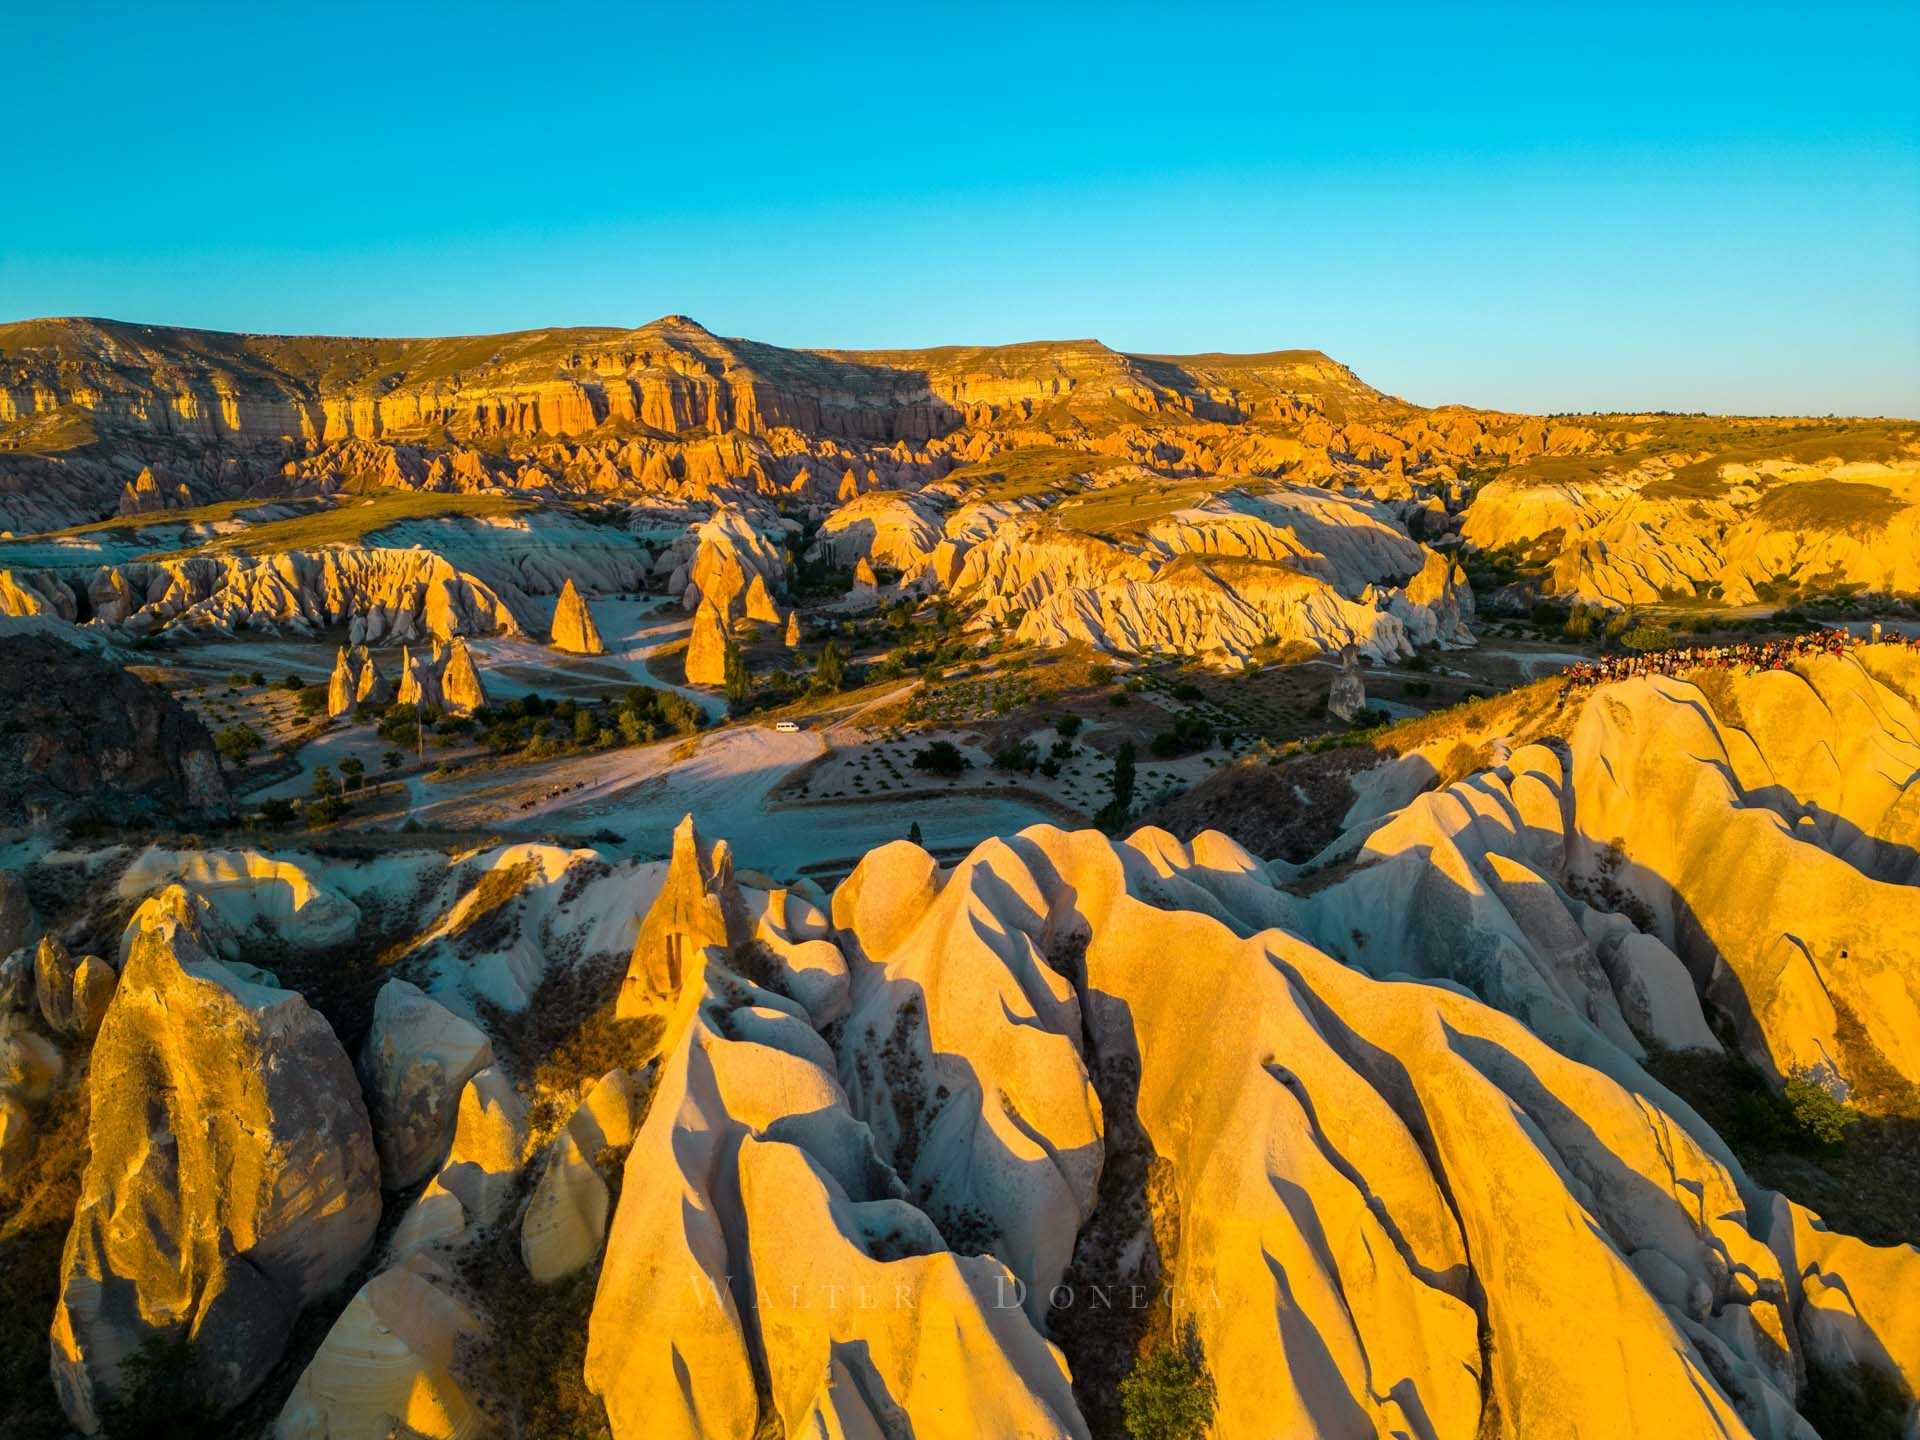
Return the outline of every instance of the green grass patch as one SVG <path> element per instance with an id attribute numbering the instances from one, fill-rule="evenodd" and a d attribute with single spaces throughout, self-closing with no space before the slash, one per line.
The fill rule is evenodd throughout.
<path id="1" fill-rule="evenodd" d="M 1146 480 L 1113 486 L 1059 503 L 1048 517 L 1060 527 L 1082 534 L 1116 534 L 1138 529 L 1235 486 L 1216 478 L 1196 480 Z"/>
<path id="2" fill-rule="evenodd" d="M 378 531 L 403 522 L 448 518 L 488 518 L 523 513 L 535 507 L 531 501 L 515 497 L 485 494 L 450 494 L 388 491 L 348 499 L 330 508 L 220 536 L 199 545 L 165 554 L 170 558 L 238 552 L 262 555 L 361 543 Z"/>
<path id="3" fill-rule="evenodd" d="M 959 483 L 978 486 L 984 500 L 1010 500 L 1044 495 L 1068 487 L 1074 480 L 1095 475 L 1126 462 L 1119 457 L 1054 446 L 1022 447 L 953 471 L 948 478 Z"/>
<path id="4" fill-rule="evenodd" d="M 1763 493 L 1755 509 L 1756 517 L 1772 528 L 1782 530 L 1844 531 L 1855 534 L 1878 533 L 1907 507 L 1895 494 L 1878 485 L 1825 478 L 1778 486 Z"/>

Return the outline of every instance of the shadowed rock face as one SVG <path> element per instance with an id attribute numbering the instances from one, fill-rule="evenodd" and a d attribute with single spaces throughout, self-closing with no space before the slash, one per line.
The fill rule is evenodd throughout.
<path id="1" fill-rule="evenodd" d="M 117 1391 L 128 1358 L 150 1341 L 189 1340 L 198 1385 L 214 1407 L 229 1408 L 255 1389 L 278 1358 L 301 1308 L 337 1286 L 365 1255 L 379 1217 L 378 1171 L 367 1116 L 351 1067 L 327 1023 L 296 994 L 244 979 L 211 954 L 184 896 L 142 909 L 126 969 L 93 1049 L 89 1162 L 63 1260 L 61 1296 L 53 1321 L 53 1371 L 63 1407 L 76 1427 L 97 1430 L 103 1400 Z"/>
<path id="2" fill-rule="evenodd" d="M 40 816 L 57 819 L 87 812 L 123 823 L 171 818 L 224 817 L 232 807 L 208 730 L 163 690 L 136 677 L 96 653 L 41 635 L 0 635 L 0 823 L 18 824 Z"/>

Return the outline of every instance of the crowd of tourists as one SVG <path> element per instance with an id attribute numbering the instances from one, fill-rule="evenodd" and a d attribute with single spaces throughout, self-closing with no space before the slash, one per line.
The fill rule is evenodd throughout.
<path id="1" fill-rule="evenodd" d="M 1797 661 L 1813 657 L 1837 655 L 1867 644 L 1920 645 L 1920 639 L 1876 625 L 1865 635 L 1836 627 L 1762 641 L 1611 654 L 1570 666 L 1564 674 L 1574 685 L 1592 685 L 1649 675 L 1677 676 L 1699 669 L 1739 670 L 1747 673 L 1788 668 Z"/>

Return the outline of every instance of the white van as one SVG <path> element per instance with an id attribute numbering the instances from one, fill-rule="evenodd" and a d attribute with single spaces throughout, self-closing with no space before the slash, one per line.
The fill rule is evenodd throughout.
<path id="1" fill-rule="evenodd" d="M 774 728 L 781 733 L 797 733 L 801 728 L 797 721 L 789 719 L 784 719 L 777 722 Z"/>

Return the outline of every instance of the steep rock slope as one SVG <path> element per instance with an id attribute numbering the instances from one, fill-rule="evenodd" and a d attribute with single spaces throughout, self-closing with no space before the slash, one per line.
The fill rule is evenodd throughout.
<path id="1" fill-rule="evenodd" d="M 121 820 L 226 816 L 232 803 L 207 729 L 161 688 L 141 680 L 101 654 L 44 634 L 0 634 L 0 821 L 17 825 L 38 816 L 57 819 L 81 811 Z"/>
<path id="2" fill-rule="evenodd" d="M 61 1299 L 53 1320 L 53 1368 L 63 1407 L 77 1428 L 98 1431 L 103 1399 L 114 1395 L 128 1359 L 151 1341 L 187 1340 L 198 1389 L 216 1409 L 227 1409 L 248 1395 L 278 1358 L 301 1308 L 336 1287 L 356 1267 L 372 1239 L 380 1211 L 372 1136 L 353 1072 L 330 1027 L 296 994 L 273 987 L 259 970 L 238 971 L 214 956 L 205 914 L 185 891 L 173 890 L 147 903 L 135 918 L 129 957 L 92 1054 L 90 1156 L 63 1263 Z"/>

